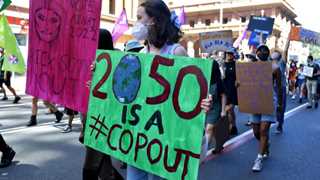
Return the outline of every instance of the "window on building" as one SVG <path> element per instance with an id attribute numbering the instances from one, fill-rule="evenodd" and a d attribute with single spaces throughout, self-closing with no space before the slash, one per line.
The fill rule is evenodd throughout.
<path id="1" fill-rule="evenodd" d="M 223 18 L 223 24 L 227 24 L 229 20 L 228 18 Z"/>
<path id="2" fill-rule="evenodd" d="M 210 19 L 206 19 L 205 21 L 205 25 L 208 26 L 210 26 L 211 22 L 211 20 Z"/>
<path id="3" fill-rule="evenodd" d="M 115 12 L 115 0 L 109 0 L 109 14 L 113 14 L 114 16 Z"/>
<path id="4" fill-rule="evenodd" d="M 189 23 L 190 26 L 193 27 L 194 27 L 195 23 L 194 19 L 193 21 L 192 19 Z"/>
<path id="5" fill-rule="evenodd" d="M 241 21 L 241 23 L 245 23 L 246 21 L 246 17 L 242 17 L 244 16 L 240 17 Z"/>
<path id="6" fill-rule="evenodd" d="M 26 34 L 21 34 L 18 33 L 14 34 L 16 38 L 17 42 L 19 46 L 26 46 L 27 42 L 27 39 Z"/>

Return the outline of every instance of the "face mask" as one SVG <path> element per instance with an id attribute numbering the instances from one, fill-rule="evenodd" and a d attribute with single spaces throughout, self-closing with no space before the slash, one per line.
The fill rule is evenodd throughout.
<path id="1" fill-rule="evenodd" d="M 132 34 L 135 38 L 136 39 L 140 41 L 142 40 L 146 40 L 148 36 L 148 27 L 144 24 L 141 23 L 137 23 L 132 29 Z"/>

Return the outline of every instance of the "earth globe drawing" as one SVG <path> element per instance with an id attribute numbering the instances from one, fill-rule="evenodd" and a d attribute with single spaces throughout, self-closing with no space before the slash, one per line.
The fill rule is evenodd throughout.
<path id="1" fill-rule="evenodd" d="M 115 97 L 120 103 L 125 104 L 129 104 L 133 102 L 136 98 L 140 88 L 141 82 L 141 65 L 139 57 L 131 54 L 130 54 L 123 56 L 116 68 L 114 72 L 113 79 L 113 92 L 115 96 Z"/>

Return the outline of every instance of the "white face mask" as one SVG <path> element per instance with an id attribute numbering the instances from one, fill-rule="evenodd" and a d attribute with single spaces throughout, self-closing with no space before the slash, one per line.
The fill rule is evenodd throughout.
<path id="1" fill-rule="evenodd" d="M 146 40 L 148 36 L 148 29 L 147 25 L 137 22 L 139 23 L 136 23 L 132 29 L 132 34 L 135 38 L 136 39 L 140 41 L 142 40 Z"/>

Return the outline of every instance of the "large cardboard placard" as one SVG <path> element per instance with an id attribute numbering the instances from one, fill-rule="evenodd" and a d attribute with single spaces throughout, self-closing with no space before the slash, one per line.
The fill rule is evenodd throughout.
<path id="1" fill-rule="evenodd" d="M 207 97 L 212 65 L 211 61 L 172 56 L 162 57 L 157 55 L 137 54 L 127 54 L 117 51 L 97 51 L 97 64 L 92 83 L 89 105 L 89 110 L 86 123 L 85 144 L 99 151 L 106 153 L 131 165 L 170 180 L 184 179 L 189 180 L 196 180 L 198 175 L 199 161 L 204 127 L 205 113 L 201 112 L 200 104 L 202 99 Z"/>
<path id="2" fill-rule="evenodd" d="M 249 62 L 247 63 L 236 63 L 236 72 L 237 80 L 240 84 L 238 91 L 238 99 L 240 112 L 255 114 L 274 114 L 273 95 L 272 68 L 272 62 Z"/>

